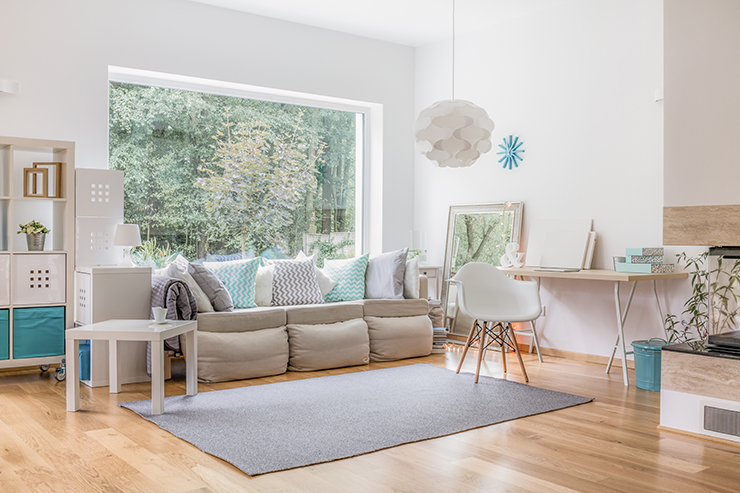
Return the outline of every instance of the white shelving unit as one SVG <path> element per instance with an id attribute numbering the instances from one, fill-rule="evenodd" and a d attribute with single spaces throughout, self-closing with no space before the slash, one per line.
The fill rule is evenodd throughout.
<path id="1" fill-rule="evenodd" d="M 0 137 L 0 368 L 58 364 L 64 356 L 64 330 L 74 325 L 74 295 L 73 278 L 75 255 L 75 186 L 74 182 L 75 146 L 73 142 L 6 137 Z M 62 162 L 61 173 L 55 178 L 61 181 L 61 196 L 53 198 L 24 197 L 24 168 L 32 168 L 34 163 L 47 163 Z M 25 235 L 17 233 L 18 225 L 37 220 L 49 228 L 44 251 L 30 253 L 27 249 Z"/>

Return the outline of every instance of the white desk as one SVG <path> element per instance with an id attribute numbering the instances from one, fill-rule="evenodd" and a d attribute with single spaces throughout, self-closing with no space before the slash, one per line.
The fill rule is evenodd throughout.
<path id="1" fill-rule="evenodd" d="M 78 357 L 80 340 L 109 340 L 109 383 L 110 393 L 120 393 L 121 385 L 119 378 L 120 364 L 118 356 L 118 341 L 150 341 L 152 345 L 151 351 L 152 385 L 152 414 L 156 415 L 164 413 L 164 339 L 185 334 L 186 382 L 187 395 L 197 395 L 197 339 L 196 335 L 197 321 L 168 321 L 163 324 L 157 324 L 151 320 L 110 320 L 66 330 L 67 411 L 74 412 L 80 410 L 79 383 L 79 368 Z"/>
<path id="2" fill-rule="evenodd" d="M 617 338 L 606 368 L 606 373 L 609 373 L 616 351 L 619 347 L 621 353 L 623 378 L 625 387 L 629 385 L 627 370 L 626 357 L 633 351 L 627 351 L 623 327 L 632 301 L 636 286 L 638 281 L 653 281 L 653 290 L 660 320 L 661 328 L 664 323 L 664 319 L 657 292 L 656 280 L 665 279 L 679 279 L 689 277 L 686 272 L 660 274 L 642 274 L 617 272 L 612 270 L 591 269 L 574 272 L 539 271 L 531 267 L 522 268 L 499 268 L 503 272 L 510 275 L 533 277 L 537 278 L 538 286 L 541 278 L 549 278 L 585 280 L 610 281 L 614 283 L 614 294 L 617 324 Z M 626 305 L 622 309 L 619 293 L 621 282 L 633 282 Z"/>

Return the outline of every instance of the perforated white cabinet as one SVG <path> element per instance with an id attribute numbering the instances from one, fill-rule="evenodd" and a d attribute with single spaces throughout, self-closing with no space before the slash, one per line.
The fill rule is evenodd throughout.
<path id="1" fill-rule="evenodd" d="M 0 254 L 0 306 L 8 306 L 10 303 L 10 255 L 6 254 Z"/>
<path id="2" fill-rule="evenodd" d="M 14 305 L 27 305 L 60 304 L 66 302 L 66 273 L 65 269 L 66 263 L 66 254 L 48 254 L 29 253 L 13 255 L 13 292 L 12 297 Z"/>
<path id="3" fill-rule="evenodd" d="M 78 266 L 75 275 L 75 290 L 76 294 L 75 317 L 77 325 L 86 325 L 113 319 L 150 319 L 151 282 L 151 269 L 147 267 L 122 267 L 112 266 L 86 267 Z M 128 341 L 119 343 L 119 359 L 121 367 L 119 374 L 119 381 L 124 384 L 151 380 L 146 372 L 146 342 L 134 342 Z M 82 382 L 92 387 L 108 386 L 109 382 L 108 343 L 104 341 L 91 341 L 90 350 L 90 378 Z"/>

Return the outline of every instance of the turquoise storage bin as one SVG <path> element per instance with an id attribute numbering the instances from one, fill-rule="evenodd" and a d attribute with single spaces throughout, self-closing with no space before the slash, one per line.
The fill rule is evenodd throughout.
<path id="1" fill-rule="evenodd" d="M 65 306 L 55 307 L 20 308 L 13 309 L 13 359 L 58 356 L 65 355 L 65 342 L 64 338 L 65 326 Z"/>
<path id="2" fill-rule="evenodd" d="M 79 350 L 79 356 L 80 380 L 90 380 L 90 341 L 85 341 L 80 343 Z"/>
<path id="3" fill-rule="evenodd" d="M 654 338 L 649 340 L 640 340 L 632 342 L 635 366 L 636 386 L 641 389 L 652 391 L 660 391 L 661 375 L 661 355 L 662 347 L 668 344 L 666 340 Z"/>
<path id="4" fill-rule="evenodd" d="M 0 311 L 0 360 L 5 360 L 9 359 L 10 355 L 9 346 L 9 309 L 4 309 Z"/>

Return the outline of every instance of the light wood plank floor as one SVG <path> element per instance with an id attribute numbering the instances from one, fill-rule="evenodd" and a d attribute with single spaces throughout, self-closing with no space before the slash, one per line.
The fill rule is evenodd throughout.
<path id="1" fill-rule="evenodd" d="M 116 402 L 149 398 L 149 384 L 124 385 L 122 394 L 110 395 L 107 388 L 90 389 L 82 385 L 82 412 L 65 412 L 65 383 L 57 383 L 50 373 L 42 374 L 36 369 L 0 371 L 0 492 L 167 492 L 423 492 L 495 492 L 600 491 L 740 492 L 740 445 L 658 430 L 660 394 L 623 386 L 619 368 L 605 376 L 603 366 L 547 356 L 541 365 L 534 356 L 524 355 L 531 385 L 593 397 L 596 402 L 431 440 L 409 444 L 353 458 L 250 478 L 225 462 L 204 453 L 124 409 L 116 407 Z M 218 384 L 200 384 L 200 392 L 423 362 L 454 369 L 461 352 L 450 351 L 446 354 L 393 363 L 314 373 L 290 373 L 276 377 Z M 499 354 L 490 354 L 484 362 L 483 374 L 502 377 Z M 184 380 L 167 381 L 166 395 L 184 393 Z M 522 381 L 517 363 L 512 354 L 508 379 Z M 474 370 L 474 354 L 467 358 L 464 370 Z"/>

